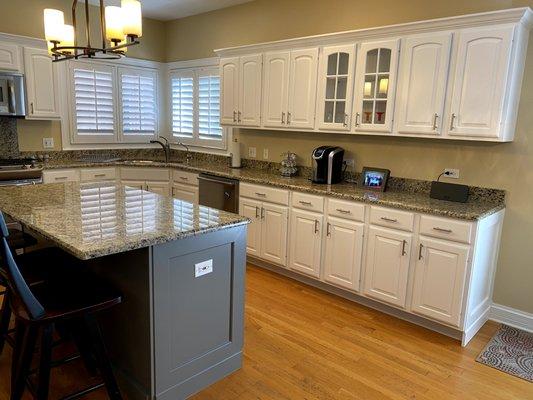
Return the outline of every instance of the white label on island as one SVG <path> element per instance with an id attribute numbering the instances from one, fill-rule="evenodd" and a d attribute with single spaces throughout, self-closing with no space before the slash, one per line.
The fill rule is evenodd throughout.
<path id="1" fill-rule="evenodd" d="M 213 271 L 213 261 L 214 260 L 211 259 L 195 264 L 195 277 L 199 277 L 210 273 Z"/>

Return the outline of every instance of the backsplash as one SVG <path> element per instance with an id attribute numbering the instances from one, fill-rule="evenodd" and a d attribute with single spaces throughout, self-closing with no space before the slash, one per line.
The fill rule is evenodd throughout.
<path id="1" fill-rule="evenodd" d="M 17 122 L 15 118 L 5 117 L 0 117 L 0 134 L 1 138 L 0 143 L 0 158 L 14 158 L 19 156 L 19 151 L 17 131 Z"/>

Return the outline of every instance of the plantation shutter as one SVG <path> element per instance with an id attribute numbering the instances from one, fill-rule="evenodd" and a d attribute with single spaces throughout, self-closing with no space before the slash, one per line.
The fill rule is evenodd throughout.
<path id="1" fill-rule="evenodd" d="M 220 81 L 218 69 L 208 69 L 199 72 L 198 83 L 198 131 L 199 139 L 204 140 L 222 140 L 222 128 L 220 125 Z"/>
<path id="2" fill-rule="evenodd" d="M 172 97 L 171 101 L 172 109 L 172 133 L 175 138 L 193 138 L 194 134 L 194 75 L 190 72 L 184 72 L 171 75 L 171 92 Z"/>
<path id="3" fill-rule="evenodd" d="M 151 137 L 155 135 L 157 130 L 157 104 L 156 75 L 150 72 L 120 69 L 122 119 L 122 127 L 123 133 L 126 138 L 136 136 L 147 136 Z"/>
<path id="4" fill-rule="evenodd" d="M 117 236 L 117 221 L 116 186 L 112 184 L 107 184 L 101 183 L 99 184 L 85 184 L 80 187 L 81 213 L 81 220 L 83 239 L 89 242 L 96 239 L 108 239 Z"/>

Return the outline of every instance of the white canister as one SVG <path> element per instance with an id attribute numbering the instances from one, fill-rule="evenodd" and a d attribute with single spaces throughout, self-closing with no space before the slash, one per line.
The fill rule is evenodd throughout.
<path id="1" fill-rule="evenodd" d="M 241 168 L 241 148 L 240 141 L 239 143 L 235 137 L 231 142 L 230 146 L 231 160 L 231 167 L 234 168 Z"/>

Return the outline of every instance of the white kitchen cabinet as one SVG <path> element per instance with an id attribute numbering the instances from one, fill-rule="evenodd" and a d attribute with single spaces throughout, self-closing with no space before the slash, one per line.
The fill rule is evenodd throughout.
<path id="1" fill-rule="evenodd" d="M 146 184 L 145 190 L 162 195 L 166 196 L 170 195 L 170 187 L 168 182 L 151 181 L 147 181 Z"/>
<path id="2" fill-rule="evenodd" d="M 131 180 L 121 180 L 121 183 L 122 185 L 137 189 L 142 190 L 146 190 L 146 185 L 145 181 Z"/>
<path id="3" fill-rule="evenodd" d="M 172 183 L 172 197 L 176 199 L 182 200 L 190 203 L 197 204 L 198 200 L 199 191 L 197 186 L 190 185 L 186 184 Z"/>
<path id="4" fill-rule="evenodd" d="M 290 221 L 290 237 L 289 268 L 316 278 L 320 277 L 321 252 L 322 236 L 321 232 L 324 218 L 322 214 L 296 209 L 292 209 Z"/>
<path id="5" fill-rule="evenodd" d="M 23 67 L 21 51 L 21 47 L 15 44 L 10 43 L 6 43 L 0 42 L 0 70 L 4 70 L 17 71 L 22 72 Z"/>
<path id="6" fill-rule="evenodd" d="M 454 326 L 460 326 L 461 310 L 470 250 L 469 246 L 456 243 L 422 237 L 420 236 L 417 261 L 414 270 L 414 281 L 411 311 Z"/>
<path id="7" fill-rule="evenodd" d="M 256 200 L 241 198 L 239 204 L 239 214 L 249 218 L 252 222 L 248 225 L 247 236 L 247 245 L 246 249 L 248 254 L 259 258 L 261 254 L 261 235 L 262 231 L 261 226 L 262 222 L 261 215 L 261 202 Z"/>
<path id="8" fill-rule="evenodd" d="M 458 41 L 457 57 L 452 85 L 450 110 L 446 133 L 450 136 L 496 138 L 500 137 L 504 103 L 506 99 L 506 92 L 510 62 L 510 57 L 514 26 L 509 25 L 485 27 L 460 30 Z"/>
<path id="9" fill-rule="evenodd" d="M 27 96 L 27 112 L 26 119 L 60 119 L 58 91 L 58 78 L 51 59 L 47 50 L 34 48 L 24 48 L 24 60 Z"/>
<path id="10" fill-rule="evenodd" d="M 370 226 L 368 232 L 367 250 L 365 268 L 364 293 L 368 296 L 402 308 L 405 308 L 411 249 L 412 234 L 385 228 Z"/>
<path id="11" fill-rule="evenodd" d="M 253 54 L 240 57 L 236 57 L 221 59 L 220 64 L 221 88 L 221 124 L 249 126 L 259 126 L 261 119 L 261 98 L 262 54 Z"/>
<path id="12" fill-rule="evenodd" d="M 47 184 L 50 183 L 73 182 L 80 180 L 80 171 L 77 169 L 59 169 L 55 170 L 47 170 L 43 171 L 43 183 Z"/>
<path id="13" fill-rule="evenodd" d="M 453 34 L 449 32 L 444 32 L 408 37 L 403 41 L 399 71 L 399 83 L 396 101 L 395 118 L 398 134 L 406 134 L 440 135 L 442 131 L 447 79 L 449 70 L 450 52 Z"/>
<path id="14" fill-rule="evenodd" d="M 321 53 L 318 76 L 317 115 L 317 129 L 346 131 L 350 130 L 350 124 L 352 109 L 353 90 L 355 55 L 355 45 L 344 45 L 342 46 L 334 46 L 324 47 Z"/>
<path id="15" fill-rule="evenodd" d="M 355 120 L 354 127 L 355 131 L 364 131 L 388 133 L 392 132 L 392 126 L 398 62 L 400 39 L 392 39 L 390 40 L 362 43 L 359 48 L 356 68 L 357 74 L 355 89 L 355 105 L 354 110 Z"/>
<path id="16" fill-rule="evenodd" d="M 288 109 L 286 123 L 287 127 L 294 128 L 302 128 L 313 129 L 315 124 L 315 115 L 318 57 L 318 48 L 296 50 L 291 52 L 290 69 L 289 88 Z"/>
<path id="17" fill-rule="evenodd" d="M 289 84 L 290 62 L 290 51 L 278 52 L 267 53 L 264 55 L 263 70 L 263 91 L 262 114 L 262 124 L 266 127 L 284 127 L 286 124 L 286 117 L 288 109 Z"/>
<path id="18" fill-rule="evenodd" d="M 347 289 L 358 291 L 360 284 L 360 277 L 362 258 L 364 223 L 328 216 L 326 224 L 326 230 L 324 268 L 324 280 Z"/>

